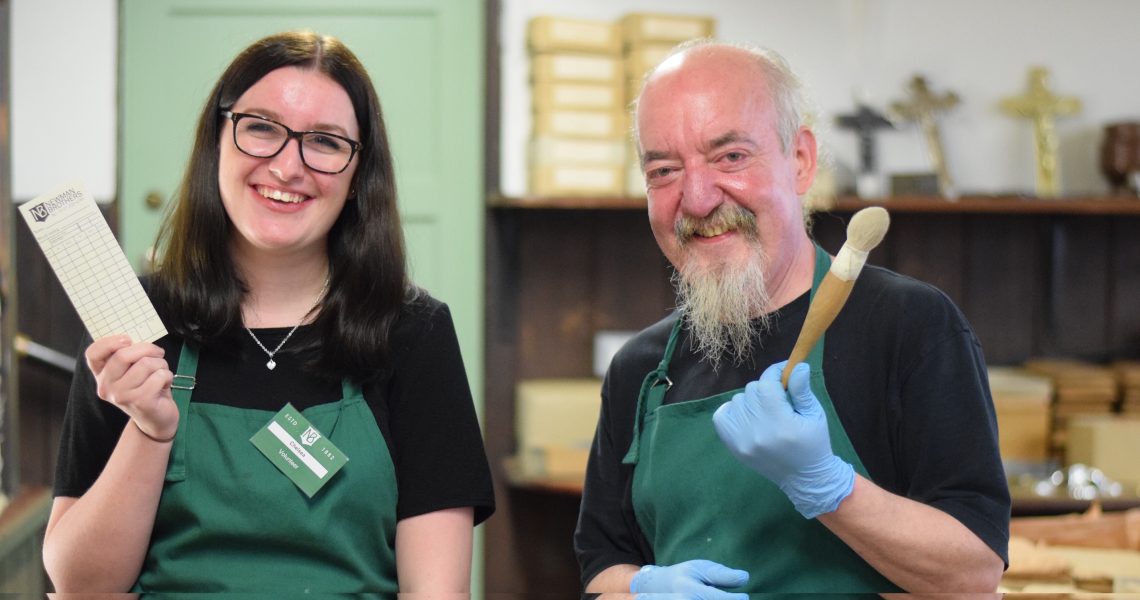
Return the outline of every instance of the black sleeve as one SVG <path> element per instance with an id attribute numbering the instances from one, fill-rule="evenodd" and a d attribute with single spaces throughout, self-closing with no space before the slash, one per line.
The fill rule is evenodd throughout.
<path id="1" fill-rule="evenodd" d="M 829 390 L 848 434 L 873 481 L 886 490 L 941 510 L 958 520 L 1007 562 L 1008 527 L 1011 502 L 998 447 L 997 426 L 982 349 L 966 318 L 947 296 L 930 285 L 879 268 L 867 267 L 851 297 L 827 335 L 825 366 Z"/>
<path id="2" fill-rule="evenodd" d="M 99 399 L 96 394 L 94 377 L 86 365 L 83 353 L 93 340 L 85 334 L 81 342 L 62 427 L 53 492 L 55 496 L 81 497 L 100 475 L 117 443 L 121 433 L 128 420 L 126 414 L 116 407 Z"/>
<path id="3" fill-rule="evenodd" d="M 944 511 L 965 525 L 1009 565 L 1007 551 L 1011 502 L 1000 455 L 996 418 L 981 347 L 969 326 L 957 310 L 952 308 L 951 327 L 922 346 L 900 372 L 902 425 L 899 437 L 903 451 L 897 455 L 908 478 L 906 496 Z"/>
<path id="4" fill-rule="evenodd" d="M 446 305 L 432 301 L 414 309 L 414 313 L 398 323 L 393 334 L 394 369 L 388 396 L 394 462 L 399 489 L 396 518 L 401 519 L 448 508 L 474 507 L 476 525 L 489 517 L 494 511 L 494 498 L 491 476 L 452 318 Z"/>
<path id="5" fill-rule="evenodd" d="M 632 431 L 638 394 L 642 380 L 660 358 L 660 349 L 650 341 L 667 335 L 671 322 L 660 323 L 635 337 L 615 357 L 603 381 L 601 409 L 587 468 L 578 521 L 574 536 L 574 547 L 579 566 L 583 587 L 602 571 L 617 564 L 645 565 L 653 563 L 653 554 L 636 521 L 630 490 L 632 485 L 633 466 L 621 464 L 632 442 Z"/>

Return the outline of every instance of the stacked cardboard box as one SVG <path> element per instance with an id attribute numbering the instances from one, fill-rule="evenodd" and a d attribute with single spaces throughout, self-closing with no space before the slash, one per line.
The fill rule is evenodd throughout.
<path id="1" fill-rule="evenodd" d="M 1099 469 L 1105 476 L 1124 485 L 1129 491 L 1128 496 L 1133 497 L 1140 488 L 1140 443 L 1140 419 L 1124 417 L 1119 415 L 1082 415 L 1069 421 L 1065 455 L 1067 464 L 1082 464 Z"/>
<path id="2" fill-rule="evenodd" d="M 1027 463 L 1041 463 L 1049 458 L 1050 411 L 1053 389 L 1050 379 L 1019 368 L 1009 367 L 989 367 L 989 382 L 998 422 L 1000 451 L 1003 460 Z"/>
<path id="3" fill-rule="evenodd" d="M 1120 390 L 1121 399 L 1120 404 L 1120 413 L 1127 415 L 1140 415 L 1140 361 L 1119 361 L 1112 366 L 1114 370 Z"/>
<path id="4" fill-rule="evenodd" d="M 539 196 L 621 196 L 624 192 L 625 144 L 628 128 L 623 104 L 624 98 L 620 30 L 613 22 L 540 16 L 529 21 L 528 44 L 530 50 L 533 120 L 530 153 L 530 193 Z"/>
<path id="5" fill-rule="evenodd" d="M 1065 359 L 1031 359 L 1025 363 L 1025 367 L 1032 372 L 1048 377 L 1052 381 L 1054 389 L 1052 449 L 1055 457 L 1064 457 L 1069 423 L 1075 417 L 1089 415 L 1108 415 L 1115 412 L 1118 398 L 1116 378 L 1111 368 L 1081 361 Z"/>
<path id="6" fill-rule="evenodd" d="M 600 409 L 601 379 L 537 379 L 519 381 L 516 389 L 515 420 L 519 467 L 525 476 L 582 480 Z"/>
<path id="7" fill-rule="evenodd" d="M 697 38 L 712 38 L 715 33 L 715 20 L 710 17 L 670 14 L 632 13 L 624 16 L 620 23 L 623 43 L 624 65 L 624 93 L 626 105 L 631 105 L 639 95 L 645 75 L 665 58 L 677 44 Z M 629 157 L 626 175 L 626 194 L 630 196 L 643 196 L 645 192 L 645 183 L 637 157 L 637 151 L 630 140 L 627 151 Z"/>

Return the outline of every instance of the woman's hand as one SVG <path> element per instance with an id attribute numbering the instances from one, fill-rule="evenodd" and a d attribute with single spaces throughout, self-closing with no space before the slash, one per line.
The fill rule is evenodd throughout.
<path id="1" fill-rule="evenodd" d="M 100 398 L 116 406 L 129 416 L 143 433 L 155 440 L 171 440 L 177 431 L 179 419 L 178 411 L 171 394 L 173 374 L 169 369 L 162 348 L 148 342 L 132 343 L 129 337 L 124 335 L 102 337 L 90 345 L 85 353 L 87 365 L 97 381 L 97 393 Z"/>

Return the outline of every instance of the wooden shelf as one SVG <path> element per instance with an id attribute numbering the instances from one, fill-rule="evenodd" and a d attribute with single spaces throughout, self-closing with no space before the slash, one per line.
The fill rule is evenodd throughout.
<path id="1" fill-rule="evenodd" d="M 848 196 L 838 198 L 831 212 L 853 212 L 866 206 L 882 206 L 893 212 L 902 213 L 1010 214 L 1075 215 L 1103 216 L 1114 215 L 1140 215 L 1140 199 L 1132 197 L 1087 196 L 1053 199 L 1009 195 L 1005 196 L 965 196 L 953 201 L 935 197 L 899 197 L 869 200 Z M 511 197 L 492 195 L 489 199 L 489 207 L 503 209 L 552 210 L 646 210 L 645 197 Z"/>
<path id="2" fill-rule="evenodd" d="M 488 197 L 488 206 L 492 208 L 531 209 L 556 209 L 589 210 L 599 209 L 608 210 L 623 210 L 638 209 L 645 210 L 647 206 L 646 197 L 509 197 L 493 194 Z"/>
<path id="3" fill-rule="evenodd" d="M 585 476 L 584 472 L 578 476 L 554 477 L 529 475 L 524 472 L 517 457 L 511 456 L 503 460 L 504 470 L 507 476 L 507 483 L 513 487 L 533 491 L 569 495 L 581 495 Z"/>
<path id="4" fill-rule="evenodd" d="M 1140 199 L 1132 197 L 1070 197 L 1054 199 L 1043 199 L 1025 196 L 965 196 L 953 201 L 935 197 L 899 197 L 874 200 L 865 200 L 855 197 L 846 196 L 838 199 L 831 211 L 840 212 L 852 212 L 867 206 L 882 206 L 893 212 L 904 213 L 956 213 L 1072 215 L 1140 215 Z"/>

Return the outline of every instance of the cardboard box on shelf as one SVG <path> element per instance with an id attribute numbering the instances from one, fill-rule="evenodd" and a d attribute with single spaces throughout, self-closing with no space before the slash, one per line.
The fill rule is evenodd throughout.
<path id="1" fill-rule="evenodd" d="M 549 81 L 535 83 L 532 87 L 532 106 L 535 111 L 567 109 L 576 110 L 597 110 L 609 112 L 619 112 L 624 110 L 624 89 L 621 85 L 609 83 L 584 83 Z"/>
<path id="2" fill-rule="evenodd" d="M 1052 386 L 1049 379 L 1017 368 L 1007 367 L 989 367 L 989 380 L 998 422 L 1000 451 L 1003 459 L 1030 462 L 1038 462 L 1048 459 L 1050 424 L 1050 405 L 1052 393 Z"/>
<path id="3" fill-rule="evenodd" d="M 672 43 L 646 43 L 628 47 L 625 56 L 626 78 L 639 84 L 647 73 L 668 56 L 676 44 Z"/>
<path id="4" fill-rule="evenodd" d="M 518 448 L 519 465 L 523 475 L 560 478 L 574 478 L 583 474 L 596 427 L 600 406 L 601 380 L 592 378 L 576 379 L 537 379 L 520 381 L 516 388 L 516 437 Z"/>
<path id="5" fill-rule="evenodd" d="M 588 448 L 592 442 L 600 409 L 601 380 L 594 378 L 568 378 L 564 379 L 540 379 L 522 380 L 517 384 L 515 409 L 516 437 L 520 451 L 532 447 L 555 447 Z"/>
<path id="6" fill-rule="evenodd" d="M 531 167 L 529 173 L 530 177 L 529 188 L 531 194 L 542 197 L 576 196 L 589 197 L 625 197 L 624 178 L 625 169 L 621 166 L 597 165 L 540 165 Z"/>
<path id="7" fill-rule="evenodd" d="M 519 466 L 522 475 L 529 477 L 540 477 L 558 479 L 584 479 L 590 448 L 573 448 L 558 446 L 546 446 L 544 447 L 530 447 L 521 452 L 519 456 Z"/>
<path id="8" fill-rule="evenodd" d="M 648 13 L 629 13 L 620 20 L 625 46 L 655 43 L 674 44 L 696 38 L 713 37 L 715 33 L 715 18 L 691 15 Z"/>
<path id="9" fill-rule="evenodd" d="M 531 65 L 531 77 L 533 82 L 551 81 L 593 83 L 617 85 L 622 85 L 624 74 L 622 59 L 618 56 L 561 53 L 533 54 Z"/>
<path id="10" fill-rule="evenodd" d="M 528 24 L 528 42 L 531 52 L 539 53 L 546 52 L 569 51 L 596 53 L 620 54 L 622 46 L 622 32 L 618 24 L 610 21 L 544 16 L 533 17 Z"/>
<path id="11" fill-rule="evenodd" d="M 1071 464 L 1081 463 L 1101 470 L 1107 477 L 1128 485 L 1140 486 L 1140 439 L 1140 419 L 1112 415 L 1075 417 L 1069 420 L 1066 444 L 1066 463 Z"/>
<path id="12" fill-rule="evenodd" d="M 536 166 L 551 165 L 602 165 L 616 167 L 625 167 L 627 159 L 627 144 L 622 139 L 587 139 L 552 136 L 537 136 L 531 140 L 531 164 Z"/>
<path id="13" fill-rule="evenodd" d="M 558 110 L 539 110 L 534 113 L 533 136 L 537 137 L 545 135 L 580 138 L 601 138 L 621 140 L 626 134 L 628 120 L 623 112 L 619 111 Z"/>

